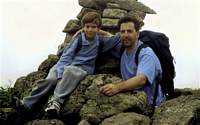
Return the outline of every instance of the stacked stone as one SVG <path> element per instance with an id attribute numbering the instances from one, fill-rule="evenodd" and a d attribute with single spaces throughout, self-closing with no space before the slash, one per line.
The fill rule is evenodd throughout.
<path id="1" fill-rule="evenodd" d="M 117 31 L 117 23 L 120 18 L 127 15 L 132 16 L 133 16 L 139 11 L 141 11 L 148 14 L 156 14 L 156 12 L 147 6 L 140 2 L 136 0 L 79 0 L 79 5 L 83 7 L 80 12 L 77 16 L 77 19 L 75 19 L 69 20 L 69 21 L 66 25 L 63 31 L 66 35 L 64 42 L 64 43 L 59 46 L 59 49 L 61 49 L 68 43 L 75 32 L 81 28 L 81 20 L 84 14 L 85 14 L 88 12 L 95 12 L 99 13 L 102 17 L 102 29 L 108 31 L 112 33 L 116 33 Z"/>

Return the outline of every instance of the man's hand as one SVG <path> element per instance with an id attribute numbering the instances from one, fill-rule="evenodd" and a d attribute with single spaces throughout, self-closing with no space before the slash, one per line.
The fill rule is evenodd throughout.
<path id="1" fill-rule="evenodd" d="M 76 36 L 79 36 L 77 35 L 84 31 L 83 29 L 79 29 L 72 37 L 73 40 Z"/>
<path id="2" fill-rule="evenodd" d="M 109 96 L 111 96 L 117 94 L 119 92 L 118 88 L 116 84 L 107 84 L 101 87 L 100 88 L 100 92 L 101 92 Z"/>

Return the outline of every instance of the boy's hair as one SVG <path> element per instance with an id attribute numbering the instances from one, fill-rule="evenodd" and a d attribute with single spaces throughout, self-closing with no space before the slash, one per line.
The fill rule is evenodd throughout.
<path id="1" fill-rule="evenodd" d="M 88 23 L 92 23 L 97 24 L 98 28 L 100 28 L 102 24 L 101 17 L 101 15 L 99 13 L 95 12 L 89 12 L 87 13 L 83 16 L 83 17 L 81 21 L 82 26 L 83 28 L 85 24 Z"/>
<path id="2" fill-rule="evenodd" d="M 118 28 L 120 29 L 121 24 L 123 23 L 127 23 L 131 22 L 134 23 L 135 28 L 136 32 L 137 30 L 138 32 L 141 27 L 140 26 L 140 22 L 135 18 L 128 16 L 124 16 L 126 17 L 122 17 L 118 22 Z"/>

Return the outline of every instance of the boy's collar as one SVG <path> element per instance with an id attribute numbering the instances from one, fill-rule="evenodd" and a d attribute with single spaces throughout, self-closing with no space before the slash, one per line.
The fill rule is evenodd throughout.
<path id="1" fill-rule="evenodd" d="M 81 32 L 82 41 L 82 45 L 88 45 L 93 41 L 97 40 L 98 39 L 96 34 L 95 38 L 91 41 L 88 41 L 85 36 L 85 33 L 83 32 Z"/>

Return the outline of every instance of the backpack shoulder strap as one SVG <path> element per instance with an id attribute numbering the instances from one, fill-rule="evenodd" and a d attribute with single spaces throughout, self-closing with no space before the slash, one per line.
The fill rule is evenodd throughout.
<path id="1" fill-rule="evenodd" d="M 102 52 L 104 46 L 104 42 L 103 41 L 99 41 L 98 54 Z"/>
<path id="2" fill-rule="evenodd" d="M 135 62 L 137 66 L 138 64 L 138 62 L 139 54 L 142 48 L 145 48 L 149 46 L 146 44 L 141 44 L 138 48 L 135 55 Z"/>
<path id="3" fill-rule="evenodd" d="M 125 46 L 123 45 L 121 45 L 120 52 L 120 57 L 121 57 L 125 49 Z"/>
<path id="4" fill-rule="evenodd" d="M 82 45 L 82 39 L 80 33 L 78 37 L 78 42 L 75 52 L 76 53 L 81 49 Z"/>

